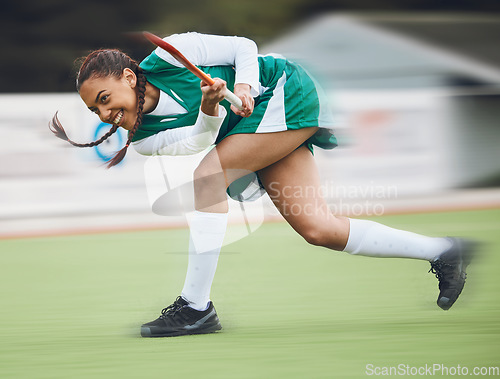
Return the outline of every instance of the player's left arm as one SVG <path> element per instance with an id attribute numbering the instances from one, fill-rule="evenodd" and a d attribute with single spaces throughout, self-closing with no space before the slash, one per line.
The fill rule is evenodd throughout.
<path id="1" fill-rule="evenodd" d="M 252 40 L 243 37 L 210 35 L 197 33 L 193 33 L 175 34 L 164 39 L 176 48 L 189 60 L 195 65 L 202 66 L 232 65 L 235 69 L 235 84 L 234 93 L 242 100 L 243 108 L 241 111 L 232 106 L 233 112 L 247 118 L 253 111 L 254 101 L 253 97 L 258 95 L 259 81 L 259 68 L 257 56 L 258 52 L 257 45 Z M 173 65 L 180 66 L 180 64 L 162 49 L 157 49 L 156 54 L 161 58 Z"/>

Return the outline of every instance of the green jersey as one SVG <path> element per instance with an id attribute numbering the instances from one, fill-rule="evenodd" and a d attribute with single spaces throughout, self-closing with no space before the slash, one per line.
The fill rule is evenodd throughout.
<path id="1" fill-rule="evenodd" d="M 312 127 L 320 127 L 319 131 L 306 142 L 312 151 L 312 144 L 329 150 L 338 144 L 331 130 L 334 125 L 333 119 L 318 85 L 302 67 L 282 57 L 268 55 L 258 57 L 260 90 L 255 102 L 253 113 L 248 118 L 243 118 L 230 111 L 230 104 L 225 100 L 220 103 L 227 109 L 227 115 L 222 124 L 216 142 L 217 143 L 229 135 L 245 133 L 264 133 Z M 135 134 L 133 141 L 137 141 L 168 129 L 194 125 L 198 116 L 202 93 L 199 84 L 200 80 L 186 68 L 172 65 L 153 52 L 140 65 L 148 81 L 171 97 L 185 109 L 184 113 L 161 116 L 145 114 L 141 125 Z M 225 80 L 230 91 L 234 89 L 235 71 L 233 66 L 198 66 L 201 70 L 210 75 Z"/>

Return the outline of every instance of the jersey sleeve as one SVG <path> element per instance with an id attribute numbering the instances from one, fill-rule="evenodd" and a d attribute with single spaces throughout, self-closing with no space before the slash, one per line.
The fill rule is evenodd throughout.
<path id="1" fill-rule="evenodd" d="M 189 61 L 198 66 L 210 66 L 229 65 L 234 67 L 236 76 L 235 80 L 235 84 L 241 83 L 250 84 L 252 96 L 257 96 L 259 87 L 259 67 L 257 55 L 258 53 L 257 45 L 251 40 L 243 37 L 210 35 L 191 32 L 189 33 L 175 34 L 165 38 L 164 40 L 171 44 L 183 54 Z M 180 63 L 167 52 L 161 48 L 157 48 L 155 52 L 160 58 L 175 66 L 182 67 Z"/>
<path id="2" fill-rule="evenodd" d="M 221 125 L 228 112 L 220 105 L 218 116 L 210 116 L 205 114 L 200 110 L 196 123 L 194 125 L 165 130 L 151 136 L 132 143 L 136 151 L 141 154 L 150 156 L 161 155 L 179 156 L 180 155 L 191 155 L 196 154 L 204 150 L 215 142 Z"/>

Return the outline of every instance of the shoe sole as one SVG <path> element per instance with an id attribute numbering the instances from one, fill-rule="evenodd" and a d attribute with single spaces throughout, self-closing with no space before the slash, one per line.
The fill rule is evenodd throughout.
<path id="1" fill-rule="evenodd" d="M 188 335 L 207 334 L 215 333 L 223 328 L 219 323 L 214 325 L 208 326 L 206 328 L 179 330 L 166 333 L 158 334 L 153 334 L 150 327 L 145 326 L 141 326 L 141 336 L 146 338 L 167 337 L 172 337 Z"/>

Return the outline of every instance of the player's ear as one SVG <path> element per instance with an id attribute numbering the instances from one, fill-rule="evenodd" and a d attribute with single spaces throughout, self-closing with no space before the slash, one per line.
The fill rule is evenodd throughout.
<path id="1" fill-rule="evenodd" d="M 123 78 L 131 88 L 135 88 L 137 83 L 137 77 L 133 70 L 132 70 L 129 68 L 125 68 L 123 71 L 122 76 Z"/>

